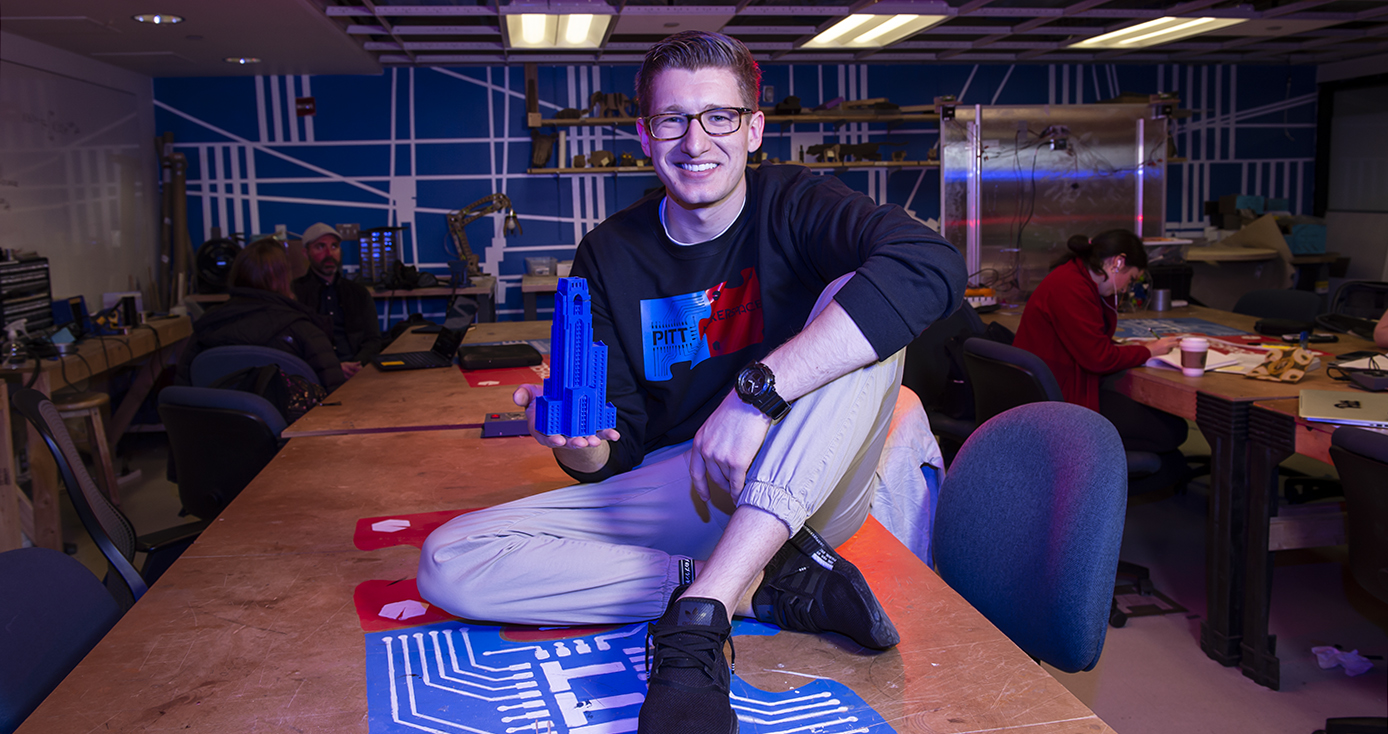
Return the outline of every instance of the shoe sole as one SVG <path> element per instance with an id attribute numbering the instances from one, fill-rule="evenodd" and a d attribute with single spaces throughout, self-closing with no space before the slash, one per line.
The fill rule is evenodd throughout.
<path id="1" fill-rule="evenodd" d="M 849 638 L 865 647 L 882 650 L 896 646 L 900 639 L 899 634 L 862 575 L 855 565 L 838 555 L 817 532 L 807 526 L 803 526 L 801 531 L 791 539 L 791 543 L 803 554 L 813 559 L 831 559 L 831 571 L 848 580 L 859 597 L 865 604 L 867 613 L 873 618 L 869 639 Z"/>

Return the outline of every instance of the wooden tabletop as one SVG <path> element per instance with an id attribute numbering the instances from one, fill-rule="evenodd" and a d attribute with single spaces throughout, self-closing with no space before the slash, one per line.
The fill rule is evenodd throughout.
<path id="1" fill-rule="evenodd" d="M 481 275 L 472 277 L 470 286 L 455 288 L 447 285 L 410 289 L 401 289 L 389 290 L 366 286 L 374 298 L 417 297 L 450 297 L 456 295 L 493 295 L 497 280 L 495 276 Z M 187 296 L 189 300 L 206 303 L 227 301 L 231 296 L 226 293 L 215 293 L 211 294 L 194 294 Z"/>
<path id="2" fill-rule="evenodd" d="M 1190 419 L 1195 419 L 1196 393 L 1201 391 L 1233 401 L 1253 401 L 1296 398 L 1302 389 L 1349 390 L 1347 384 L 1328 377 L 1325 370 L 1326 359 L 1322 358 L 1322 365 L 1295 383 L 1270 382 L 1227 373 L 1209 372 L 1199 377 L 1185 377 L 1180 371 L 1144 367 L 1127 370 L 1119 379 L 1117 386 L 1120 391 L 1140 402 L 1170 413 Z M 1188 306 L 1159 312 L 1145 310 L 1120 314 L 1120 319 L 1197 318 L 1254 333 L 1255 317 L 1199 306 Z M 1338 343 L 1312 344 L 1311 349 L 1332 355 L 1375 348 L 1372 342 L 1347 334 L 1340 334 Z M 1022 308 L 1000 311 L 986 316 L 987 320 L 1000 322 L 1015 332 L 1019 324 Z"/>
<path id="3" fill-rule="evenodd" d="M 409 545 L 358 551 L 351 539 L 358 518 L 473 507 L 566 484 L 547 451 L 527 439 L 481 439 L 473 430 L 295 438 L 20 728 L 19 733 L 130 732 L 171 729 L 211 732 L 368 731 L 365 636 L 354 608 L 353 592 L 362 581 L 412 579 L 420 550 Z M 871 519 L 841 550 L 864 571 L 902 634 L 902 644 L 887 653 L 868 654 L 836 637 L 793 633 L 737 638 L 737 674 L 752 685 L 771 691 L 790 691 L 817 676 L 832 678 L 852 689 L 900 732 L 1109 732 L 1113 731 Z"/>
<path id="4" fill-rule="evenodd" d="M 335 391 L 321 404 L 286 429 L 282 435 L 288 438 L 355 433 L 468 428 L 481 426 L 487 413 L 517 410 L 511 398 L 517 385 L 511 384 L 471 388 L 465 374 L 456 366 L 429 369 L 385 372 L 369 365 Z M 549 339 L 551 321 L 476 323 L 464 339 L 465 344 L 520 340 Z M 437 335 L 407 332 L 386 348 L 385 353 L 429 350 Z"/>
<path id="5" fill-rule="evenodd" d="M 78 354 L 37 361 L 38 373 L 34 374 L 35 360 L 0 367 L 0 377 L 9 382 L 28 384 L 46 395 L 94 377 L 103 378 L 111 369 L 134 364 L 140 365 L 121 403 L 114 407 L 107 422 L 109 444 L 114 446 L 124 432 L 164 367 L 175 363 L 184 342 L 192 332 L 190 318 L 184 316 L 151 320 L 126 335 L 86 338 L 78 344 Z M 36 431 L 26 430 L 18 435 L 27 445 L 32 484 L 30 496 L 26 496 L 17 486 L 10 405 L 7 399 L 0 402 L 0 475 L 0 551 L 21 547 L 23 535 L 39 546 L 57 550 L 62 548 L 61 525 L 58 494 L 61 485 L 56 465 L 47 447 Z"/>
<path id="6" fill-rule="evenodd" d="M 78 342 L 78 354 L 55 358 L 40 359 L 40 369 L 51 376 L 55 389 L 60 389 L 70 383 L 75 383 L 151 354 L 162 348 L 171 346 L 192 334 L 191 320 L 185 316 L 152 319 L 124 334 L 97 337 L 89 336 Z M 0 364 L 0 375 L 8 379 L 19 379 L 34 370 L 34 360 L 27 360 L 20 365 Z"/>
<path id="7" fill-rule="evenodd" d="M 1216 263 L 1221 262 L 1235 262 L 1262 261 L 1276 259 L 1281 256 L 1276 250 L 1256 248 L 1238 247 L 1190 247 L 1184 256 L 1187 261 Z"/>

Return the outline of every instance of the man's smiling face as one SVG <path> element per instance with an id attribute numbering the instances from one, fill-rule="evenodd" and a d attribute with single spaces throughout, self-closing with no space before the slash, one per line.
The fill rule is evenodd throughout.
<path id="1" fill-rule="evenodd" d="M 724 136 L 710 136 L 697 121 L 690 121 L 687 134 L 676 140 L 654 140 L 643 123 L 639 126 L 642 149 L 648 155 L 673 204 L 691 211 L 735 201 L 740 208 L 745 191 L 745 172 L 748 153 L 761 147 L 765 116 L 760 111 L 743 115 L 738 131 Z M 664 113 L 697 114 L 709 109 L 750 107 L 749 101 L 741 98 L 736 76 L 727 68 L 705 68 L 693 71 L 673 67 L 660 72 L 651 85 L 651 98 L 646 108 L 649 115 Z"/>

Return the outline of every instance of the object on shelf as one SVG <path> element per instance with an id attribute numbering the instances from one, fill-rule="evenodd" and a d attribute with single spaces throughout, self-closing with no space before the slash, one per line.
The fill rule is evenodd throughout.
<path id="1" fill-rule="evenodd" d="M 532 147 L 531 167 L 544 167 L 548 162 L 552 154 L 558 137 L 557 133 L 549 133 L 543 132 L 539 129 L 531 129 Z"/>
<path id="2" fill-rule="evenodd" d="M 594 150 L 588 157 L 589 163 L 592 167 L 599 168 L 609 167 L 613 166 L 615 159 L 613 152 L 602 150 Z"/>
<path id="3" fill-rule="evenodd" d="M 811 109 L 814 111 L 825 111 L 835 109 L 845 102 L 843 97 L 836 97 L 821 104 Z"/>
<path id="4" fill-rule="evenodd" d="M 525 257 L 526 272 L 530 276 L 554 276 L 557 274 L 558 262 L 556 258 L 552 257 Z"/>
<path id="5" fill-rule="evenodd" d="M 619 165 L 622 167 L 632 167 L 636 165 L 634 157 L 630 152 L 622 152 L 619 157 Z"/>
<path id="6" fill-rule="evenodd" d="M 554 115 L 554 119 L 562 120 L 575 119 L 581 119 L 584 111 L 572 108 L 565 108 L 562 109 Z"/>
<path id="7" fill-rule="evenodd" d="M 802 112 L 801 102 L 798 96 L 791 95 L 787 97 L 783 100 L 775 105 L 773 114 L 780 115 L 796 115 Z"/>
<path id="8" fill-rule="evenodd" d="M 840 148 L 840 144 L 836 143 L 827 143 L 823 144 L 813 145 L 806 150 L 809 154 L 815 156 L 818 162 L 837 162 Z"/>
<path id="9" fill-rule="evenodd" d="M 892 161 L 897 162 L 905 161 L 906 151 L 902 150 L 892 151 Z"/>
<path id="10" fill-rule="evenodd" d="M 573 156 L 572 163 L 572 168 L 585 168 L 587 165 L 585 155 L 578 154 Z"/>
<path id="11" fill-rule="evenodd" d="M 589 109 L 589 116 L 598 118 L 613 117 L 634 117 L 635 108 L 634 99 L 628 97 L 623 93 L 607 93 L 599 91 L 593 93 L 590 98 Z"/>
<path id="12" fill-rule="evenodd" d="M 934 106 L 937 113 L 940 117 L 941 121 L 955 119 L 955 110 L 957 102 L 956 97 L 952 95 L 942 95 L 934 98 Z"/>

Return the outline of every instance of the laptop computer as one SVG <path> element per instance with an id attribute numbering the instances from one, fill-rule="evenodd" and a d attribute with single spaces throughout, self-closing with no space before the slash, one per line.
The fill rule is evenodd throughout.
<path id="1" fill-rule="evenodd" d="M 392 353 L 379 355 L 375 361 L 376 367 L 384 371 L 410 370 L 451 366 L 464 336 L 464 331 L 444 328 L 440 331 L 430 351 Z"/>
<path id="2" fill-rule="evenodd" d="M 1358 426 L 1388 428 L 1388 394 L 1373 393 L 1317 390 L 1301 390 L 1299 400 L 1299 410 L 1301 417 L 1309 421 L 1337 423 Z"/>

